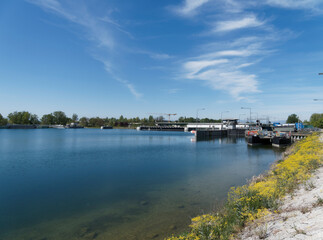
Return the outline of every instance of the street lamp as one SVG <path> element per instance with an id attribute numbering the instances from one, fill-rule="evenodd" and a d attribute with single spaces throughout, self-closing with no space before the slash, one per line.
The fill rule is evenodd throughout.
<path id="1" fill-rule="evenodd" d="M 250 113 L 250 123 L 251 121 L 251 108 L 243 107 L 240 108 L 243 109 L 249 109 Z"/>
<path id="2" fill-rule="evenodd" d="M 312 99 L 315 101 L 323 101 L 323 99 Z"/>
<path id="3" fill-rule="evenodd" d="M 222 114 L 230 111 L 224 111 L 222 112 L 221 113 L 221 123 L 222 121 Z"/>
<path id="4" fill-rule="evenodd" d="M 318 75 L 323 75 L 323 73 L 318 73 Z"/>
<path id="5" fill-rule="evenodd" d="M 198 116 L 198 112 L 201 110 L 205 110 L 205 108 L 200 108 L 196 110 L 196 130 L 197 130 Z"/>

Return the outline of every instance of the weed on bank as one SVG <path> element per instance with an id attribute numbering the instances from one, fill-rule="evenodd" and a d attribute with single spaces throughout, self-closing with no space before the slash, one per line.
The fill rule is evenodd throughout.
<path id="1" fill-rule="evenodd" d="M 226 240 L 233 239 L 235 235 L 248 223 L 265 216 L 271 212 L 276 211 L 281 201 L 287 193 L 292 193 L 299 184 L 303 183 L 310 178 L 312 173 L 316 169 L 323 163 L 322 159 L 323 151 L 323 144 L 320 142 L 318 134 L 314 134 L 294 144 L 289 156 L 275 165 L 269 173 L 264 177 L 257 178 L 247 185 L 230 189 L 226 204 L 220 212 L 212 214 L 206 214 L 193 218 L 190 227 L 190 232 L 181 235 L 168 238 L 165 240 Z"/>

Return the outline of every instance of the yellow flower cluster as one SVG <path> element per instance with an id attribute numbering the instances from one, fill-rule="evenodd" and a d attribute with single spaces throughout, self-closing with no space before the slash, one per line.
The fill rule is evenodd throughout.
<path id="1" fill-rule="evenodd" d="M 247 223 L 263 217 L 270 214 L 270 210 L 276 210 L 279 200 L 283 198 L 286 194 L 290 192 L 299 184 L 309 179 L 313 170 L 317 169 L 322 163 L 323 149 L 323 145 L 319 140 L 319 134 L 313 134 L 295 145 L 292 153 L 284 160 L 276 165 L 272 171 L 262 180 L 258 182 L 254 182 L 248 185 L 231 189 L 228 195 L 228 200 L 222 211 L 216 214 L 207 214 L 196 217 L 192 219 L 191 229 L 190 233 L 182 235 L 177 237 L 173 236 L 166 240 L 203 240 L 232 239 L 237 230 L 242 227 Z"/>

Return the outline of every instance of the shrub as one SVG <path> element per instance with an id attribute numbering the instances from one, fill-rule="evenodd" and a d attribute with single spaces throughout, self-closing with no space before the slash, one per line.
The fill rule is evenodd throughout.
<path id="1" fill-rule="evenodd" d="M 279 163 L 269 172 L 267 176 L 244 186 L 233 188 L 229 191 L 227 201 L 221 212 L 212 214 L 201 215 L 192 219 L 191 232 L 177 237 L 173 236 L 166 240 L 218 240 L 233 239 L 234 234 L 242 228 L 247 223 L 263 217 L 270 214 L 270 210 L 275 210 L 283 197 L 290 193 L 296 188 L 298 184 L 303 183 L 311 177 L 311 173 L 322 164 L 323 144 L 320 142 L 318 134 L 314 134 L 296 144 L 288 157 Z"/>

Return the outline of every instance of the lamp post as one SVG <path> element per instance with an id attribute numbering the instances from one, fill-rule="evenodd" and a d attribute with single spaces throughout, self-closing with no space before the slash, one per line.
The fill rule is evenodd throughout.
<path id="1" fill-rule="evenodd" d="M 318 73 L 318 75 L 323 75 L 323 73 Z"/>
<path id="2" fill-rule="evenodd" d="M 250 123 L 251 121 L 251 108 L 243 107 L 240 108 L 243 109 L 249 109 L 250 113 Z"/>
<path id="3" fill-rule="evenodd" d="M 221 113 L 221 123 L 222 121 L 222 114 L 230 111 L 224 111 L 222 112 Z"/>
<path id="4" fill-rule="evenodd" d="M 323 99 L 312 99 L 315 101 L 323 101 Z"/>
<path id="5" fill-rule="evenodd" d="M 201 110 L 205 110 L 205 108 L 200 108 L 196 110 L 196 130 L 197 130 L 198 116 L 198 112 Z"/>

